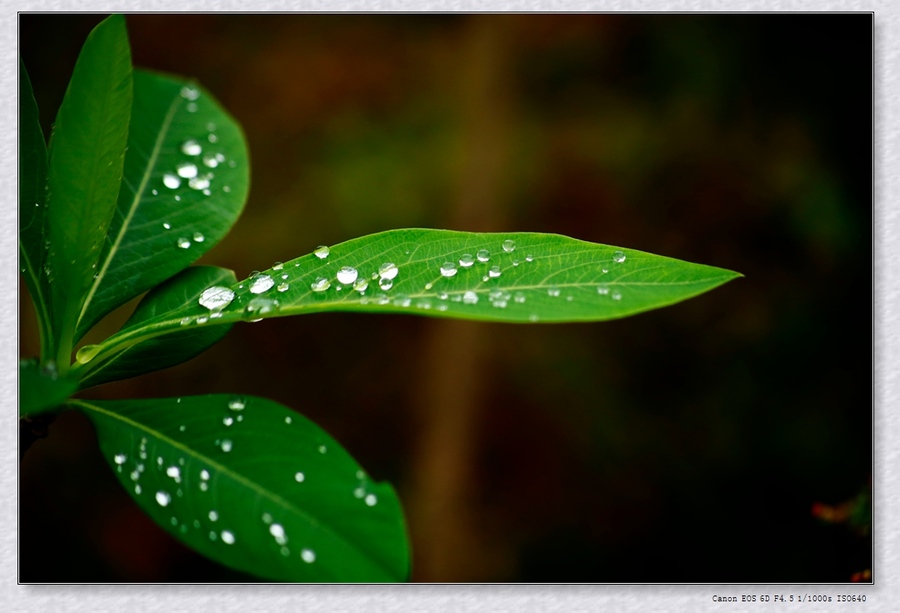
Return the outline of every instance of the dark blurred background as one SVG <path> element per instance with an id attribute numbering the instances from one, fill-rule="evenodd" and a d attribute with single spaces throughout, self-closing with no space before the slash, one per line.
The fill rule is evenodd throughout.
<path id="1" fill-rule="evenodd" d="M 218 345 L 182 366 L 84 392 L 86 398 L 155 397 L 221 392 L 260 394 L 298 410 L 328 430 L 377 478 L 394 482 L 405 508 L 413 547 L 413 581 L 632 582 L 846 582 L 872 566 L 865 499 L 871 486 L 872 224 L 872 14 L 836 15 L 129 15 L 127 21 L 135 65 L 197 78 L 243 124 L 251 152 L 252 188 L 245 213 L 230 235 L 200 261 L 234 269 L 239 277 L 327 244 L 394 227 L 553 232 L 736 270 L 747 276 L 682 304 L 616 322 L 543 326 L 502 325 L 383 315 L 331 314 L 240 324 Z M 19 560 L 21 581 L 253 581 L 193 554 L 144 517 L 103 462 L 87 419 L 68 412 L 25 454 L 20 471 Z M 84 38 L 104 15 L 19 15 L 20 52 L 32 80 L 47 135 Z M 32 357 L 39 351 L 33 312 L 22 285 L 20 353 Z M 128 317 L 127 309 L 104 320 L 99 334 L 108 335 Z"/>

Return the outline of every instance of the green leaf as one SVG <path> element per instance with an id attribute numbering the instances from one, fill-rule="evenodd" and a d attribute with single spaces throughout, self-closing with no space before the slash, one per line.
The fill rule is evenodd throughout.
<path id="1" fill-rule="evenodd" d="M 211 95 L 190 81 L 138 70 L 134 74 L 134 100 L 122 185 L 107 239 L 97 264 L 97 277 L 93 280 L 81 311 L 76 338 L 80 337 L 108 312 L 190 265 L 225 236 L 242 211 L 249 187 L 249 161 L 245 139 L 237 122 L 225 112 Z"/>
<path id="2" fill-rule="evenodd" d="M 54 313 L 54 327 L 60 342 L 57 358 L 60 368 L 67 368 L 73 341 L 73 335 L 85 295 L 96 271 L 95 267 L 114 211 L 121 179 L 132 99 L 132 75 L 130 51 L 122 15 L 113 15 L 99 24 L 88 37 L 78 59 L 51 135 L 48 178 L 49 264 Z"/>
<path id="3" fill-rule="evenodd" d="M 55 409 L 64 403 L 78 389 L 78 379 L 72 376 L 60 375 L 53 362 L 48 362 L 42 365 L 36 360 L 20 360 L 19 365 L 19 417 L 26 417 Z"/>
<path id="4" fill-rule="evenodd" d="M 586 242 L 558 235 L 530 233 L 483 234 L 440 230 L 412 229 L 387 231 L 334 245 L 325 259 L 311 253 L 231 287 L 236 295 L 213 324 L 325 311 L 350 311 L 411 314 L 502 322 L 554 322 L 597 321 L 615 319 L 670 305 L 702 293 L 742 275 L 731 271 L 632 250 Z M 120 344 L 127 345 L 176 330 L 184 318 L 197 318 L 210 313 L 197 302 L 124 328 L 103 343 L 105 352 Z M 397 267 L 389 290 L 380 285 L 389 274 L 378 273 L 388 263 Z M 338 276 L 344 266 L 355 269 L 357 287 Z M 447 262 L 454 271 L 445 277 L 440 270 Z M 365 291 L 358 291 L 363 280 L 368 284 Z M 460 265 L 471 257 L 471 266 Z"/>
<path id="5" fill-rule="evenodd" d="M 41 355 L 50 358 L 55 350 L 51 317 L 51 293 L 48 280 L 44 270 L 46 255 L 45 243 L 46 237 L 45 223 L 47 167 L 47 148 L 39 123 L 39 113 L 29 77 L 20 58 L 19 65 L 20 103 L 19 140 L 19 253 L 20 269 L 33 301 L 37 316 L 41 340 Z"/>
<path id="6" fill-rule="evenodd" d="M 79 364 L 72 372 L 82 371 L 81 389 L 107 382 L 135 376 L 181 363 L 199 354 L 220 340 L 230 329 L 232 325 L 218 326 L 207 326 L 193 322 L 190 327 L 185 327 L 179 332 L 151 339 L 143 343 L 127 347 L 121 352 L 110 355 L 101 362 L 93 360 L 97 345 L 87 345 L 81 348 L 76 355 L 76 360 Z M 195 302 L 199 293 L 210 286 L 235 284 L 236 279 L 232 271 L 216 267 L 199 266 L 186 269 L 171 279 L 150 291 L 141 301 L 125 326 L 140 326 L 142 321 L 150 320 L 161 314 L 182 308 Z M 90 365 L 82 369 L 78 368 L 81 364 Z"/>
<path id="7" fill-rule="evenodd" d="M 373 482 L 344 449 L 316 425 L 279 404 L 263 399 L 211 395 L 176 399 L 116 401 L 76 400 L 71 405 L 85 412 L 95 425 L 103 454 L 120 481 L 141 508 L 165 530 L 195 550 L 227 566 L 275 581 L 318 582 L 373 582 L 406 580 L 409 570 L 408 547 L 400 504 L 390 485 Z"/>

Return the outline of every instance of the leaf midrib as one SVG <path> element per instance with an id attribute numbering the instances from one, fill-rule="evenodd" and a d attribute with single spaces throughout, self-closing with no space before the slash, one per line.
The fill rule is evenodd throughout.
<path id="1" fill-rule="evenodd" d="M 212 459 L 151 428 L 115 412 L 110 411 L 81 399 L 69 400 L 69 406 L 80 406 L 87 410 L 92 410 L 127 424 L 166 443 L 171 445 L 197 461 L 201 461 L 254 491 L 259 495 L 267 498 L 287 511 L 292 512 L 309 522 L 314 527 L 331 536 L 351 550 L 362 553 L 358 548 L 341 535 L 328 526 L 317 521 L 314 517 L 268 489 L 259 486 L 242 475 Z M 380 562 L 367 555 L 363 555 L 375 566 L 382 570 L 388 577 L 392 576 L 391 572 L 385 569 Z"/>

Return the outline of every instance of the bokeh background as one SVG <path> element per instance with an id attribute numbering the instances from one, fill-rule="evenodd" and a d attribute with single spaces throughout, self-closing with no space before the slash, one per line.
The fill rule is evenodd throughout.
<path id="1" fill-rule="evenodd" d="M 553 232 L 736 270 L 747 276 L 689 302 L 624 320 L 598 324 L 504 325 L 384 315 L 330 314 L 239 324 L 220 344 L 182 366 L 87 391 L 86 397 L 115 398 L 238 392 L 270 397 L 310 417 L 343 443 L 374 477 L 395 483 L 407 514 L 415 581 L 616 582 L 846 582 L 872 567 L 867 500 L 872 471 L 872 14 L 835 15 L 129 15 L 127 21 L 135 65 L 197 78 L 244 125 L 251 153 L 252 187 L 245 213 L 230 235 L 200 261 L 234 269 L 239 277 L 329 244 L 394 227 Z M 20 581 L 254 581 L 191 553 L 142 515 L 100 457 L 91 425 L 77 413 L 65 413 L 25 455 L 20 468 L 19 561 Z M 20 51 L 32 80 L 47 135 L 84 37 L 104 15 L 20 15 Z M 32 357 L 38 350 L 32 308 L 22 285 L 20 353 Z M 127 308 L 100 324 L 104 337 L 125 320 Z"/>

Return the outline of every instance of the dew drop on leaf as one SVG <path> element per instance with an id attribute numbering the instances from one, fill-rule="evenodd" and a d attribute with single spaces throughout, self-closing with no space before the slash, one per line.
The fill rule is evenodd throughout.
<path id="1" fill-rule="evenodd" d="M 171 466 L 166 469 L 166 475 L 174 479 L 180 479 L 180 469 L 176 466 Z"/>
<path id="2" fill-rule="evenodd" d="M 385 279 L 391 280 L 395 278 L 399 271 L 398 267 L 394 263 L 390 262 L 385 262 L 379 267 L 378 274 L 380 278 Z"/>
<path id="3" fill-rule="evenodd" d="M 444 277 L 454 277 L 457 273 L 457 269 L 455 265 L 451 262 L 445 262 L 440 268 L 440 274 Z"/>
<path id="4" fill-rule="evenodd" d="M 622 296 L 621 292 L 617 290 L 614 290 L 611 294 L 612 299 L 617 301 L 621 300 Z"/>
<path id="5" fill-rule="evenodd" d="M 210 473 L 205 469 L 203 469 L 200 473 L 200 475 L 201 479 L 205 481 L 209 480 L 210 476 Z"/>
<path id="6" fill-rule="evenodd" d="M 386 291 L 390 290 L 393 286 L 393 281 L 391 278 L 381 277 L 379 280 L 379 286 L 382 290 Z"/>
<path id="7" fill-rule="evenodd" d="M 213 286 L 203 291 L 199 298 L 199 304 L 204 307 L 210 310 L 218 310 L 222 309 L 232 302 L 235 295 L 234 291 L 229 288 L 221 286 Z"/>
<path id="8" fill-rule="evenodd" d="M 274 523 L 269 526 L 269 531 L 279 545 L 283 545 L 287 542 L 287 538 L 284 529 L 280 524 Z"/>
<path id="9" fill-rule="evenodd" d="M 76 354 L 76 361 L 80 364 L 86 364 L 92 360 L 99 352 L 101 348 L 100 345 L 93 344 L 91 345 L 85 345 L 78 350 Z"/>
<path id="10" fill-rule="evenodd" d="M 353 289 L 358 292 L 364 292 L 368 287 L 368 281 L 365 277 L 361 277 L 356 280 L 353 284 Z"/>
<path id="11" fill-rule="evenodd" d="M 214 510 L 210 510 L 208 514 L 208 518 L 213 522 L 217 521 L 219 517 L 218 512 Z"/>
<path id="12" fill-rule="evenodd" d="M 597 293 L 600 295 L 607 295 L 609 292 L 609 288 L 604 284 L 602 284 L 597 287 Z"/>
<path id="13" fill-rule="evenodd" d="M 115 464 L 120 465 L 124 464 L 127 459 L 126 455 L 121 453 L 114 456 L 114 460 Z"/>
<path id="14" fill-rule="evenodd" d="M 510 253 L 514 251 L 516 246 L 514 241 L 509 239 L 502 242 L 502 248 L 505 252 Z"/>
<path id="15" fill-rule="evenodd" d="M 374 494 L 370 494 L 366 495 L 365 500 L 366 505 L 371 506 L 375 506 L 377 503 L 377 496 Z"/>
<path id="16" fill-rule="evenodd" d="M 305 480 L 305 476 L 303 472 L 297 472 L 294 477 L 296 482 L 302 482 Z"/>
<path id="17" fill-rule="evenodd" d="M 187 100 L 192 101 L 197 100 L 200 96 L 200 92 L 197 88 L 187 85 L 185 85 L 180 92 L 181 97 Z"/>
<path id="18" fill-rule="evenodd" d="M 476 257 L 479 262 L 487 262 L 490 258 L 490 254 L 489 250 L 485 249 L 481 249 L 476 253 Z"/>
<path id="19" fill-rule="evenodd" d="M 313 252 L 316 257 L 320 259 L 324 259 L 328 257 L 330 251 L 328 247 L 323 245 L 319 245 Z"/>
<path id="20" fill-rule="evenodd" d="M 211 181 L 211 175 L 204 176 L 197 176 L 190 178 L 188 184 L 191 189 L 198 190 L 206 190 L 210 187 Z"/>
<path id="21" fill-rule="evenodd" d="M 171 229 L 171 225 L 169 223 L 165 222 L 163 224 L 163 228 L 167 230 L 170 229 Z"/>
<path id="22" fill-rule="evenodd" d="M 550 287 L 549 287 L 547 291 L 548 295 L 552 297 L 556 297 L 560 296 L 560 289 L 554 286 Z"/>
<path id="23" fill-rule="evenodd" d="M 284 263 L 280 262 L 275 262 L 272 267 L 272 270 L 283 270 Z"/>
<path id="24" fill-rule="evenodd" d="M 301 557 L 304 562 L 309 563 L 313 563 L 316 559 L 316 555 L 314 551 L 305 547 L 301 552 Z"/>
<path id="25" fill-rule="evenodd" d="M 620 263 L 625 261 L 626 257 L 625 253 L 621 251 L 615 251 L 613 255 L 613 259 L 615 262 Z"/>
<path id="26" fill-rule="evenodd" d="M 234 419 L 232 417 L 228 416 L 228 417 L 223 418 L 223 424 L 226 426 L 230 426 L 234 423 Z"/>
<path id="27" fill-rule="evenodd" d="M 232 450 L 233 444 L 231 440 L 229 439 L 225 439 L 221 441 L 221 450 L 226 453 L 230 452 Z"/>
<path id="28" fill-rule="evenodd" d="M 185 237 L 179 237 L 176 242 L 178 247 L 184 249 L 188 249 L 191 245 L 191 240 Z"/>
<path id="29" fill-rule="evenodd" d="M 254 294 L 259 294 L 271 289 L 274 285 L 274 280 L 269 275 L 263 274 L 256 274 L 251 280 L 249 291 Z"/>
<path id="30" fill-rule="evenodd" d="M 281 282 L 276 288 L 278 292 L 286 292 L 289 288 L 289 284 L 285 282 Z"/>
<path id="31" fill-rule="evenodd" d="M 348 266 L 343 266 L 338 272 L 336 276 L 337 280 L 341 283 L 347 285 L 353 284 L 357 280 L 358 276 L 358 272 L 355 268 Z"/>
<path id="32" fill-rule="evenodd" d="M 171 500 L 171 495 L 164 491 L 158 491 L 155 497 L 157 502 L 160 506 L 165 507 L 169 504 Z"/>
<path id="33" fill-rule="evenodd" d="M 522 292 L 516 292 L 513 298 L 516 303 L 523 303 L 526 301 L 526 297 L 524 293 Z"/>
<path id="34" fill-rule="evenodd" d="M 463 303 L 470 305 L 478 303 L 478 297 L 476 293 L 472 291 L 467 291 L 463 294 L 462 299 Z"/>
<path id="35" fill-rule="evenodd" d="M 406 307 L 410 306 L 412 300 L 407 296 L 403 294 L 399 294 L 394 298 L 393 303 L 395 306 Z"/>
<path id="36" fill-rule="evenodd" d="M 221 538 L 223 542 L 229 545 L 235 543 L 235 537 L 232 532 L 224 529 L 221 533 Z"/>
<path id="37" fill-rule="evenodd" d="M 474 263 L 474 257 L 470 254 L 464 254 L 460 257 L 459 262 L 460 266 L 466 268 L 471 267 Z"/>
<path id="38" fill-rule="evenodd" d="M 532 262 L 533 260 L 533 255 L 529 254 L 527 254 L 525 260 L 527 262 Z"/>
<path id="39" fill-rule="evenodd" d="M 198 173 L 198 170 L 196 165 L 192 163 L 182 163 L 176 166 L 176 172 L 179 177 L 186 179 L 190 179 L 196 177 Z"/>
<path id="40" fill-rule="evenodd" d="M 176 189 L 181 185 L 181 181 L 179 177 L 174 174 L 170 173 L 166 173 L 163 177 L 163 184 L 167 187 L 171 189 Z"/>
<path id="41" fill-rule="evenodd" d="M 501 270 L 499 266 L 492 266 L 488 272 L 488 276 L 491 278 L 496 278 L 501 276 Z"/>
<path id="42" fill-rule="evenodd" d="M 331 285 L 330 281 L 324 277 L 318 277 L 311 285 L 312 291 L 317 292 L 322 292 L 328 289 Z"/>
<path id="43" fill-rule="evenodd" d="M 195 139 L 191 139 L 184 142 L 181 147 L 181 151 L 186 155 L 195 156 L 202 154 L 202 148 L 200 144 Z"/>

